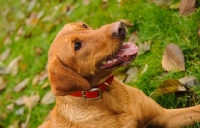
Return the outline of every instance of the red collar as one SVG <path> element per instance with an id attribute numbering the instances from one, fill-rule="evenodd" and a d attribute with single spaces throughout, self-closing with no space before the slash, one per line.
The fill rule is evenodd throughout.
<path id="1" fill-rule="evenodd" d="M 110 86 L 109 86 L 112 82 L 114 78 L 114 75 L 111 75 L 105 82 L 99 85 L 95 88 L 90 89 L 92 90 L 86 91 L 78 91 L 71 94 L 69 95 L 77 97 L 82 97 L 86 99 L 96 99 L 101 98 L 103 92 L 104 92 L 110 89 Z"/>

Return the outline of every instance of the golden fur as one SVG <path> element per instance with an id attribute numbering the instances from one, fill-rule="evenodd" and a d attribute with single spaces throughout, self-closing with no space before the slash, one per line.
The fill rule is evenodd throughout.
<path id="1" fill-rule="evenodd" d="M 100 29 L 94 30 L 83 23 L 76 23 L 68 24 L 60 31 L 50 47 L 49 54 L 49 64 L 48 68 L 49 74 L 49 79 L 52 91 L 56 96 L 56 105 L 52 111 L 50 119 L 42 124 L 39 128 L 92 128 L 96 127 L 101 128 L 176 128 L 193 124 L 196 121 L 200 122 L 200 105 L 194 107 L 178 109 L 167 109 L 163 108 L 150 98 L 148 97 L 139 90 L 126 85 L 115 78 L 114 79 L 111 85 L 111 89 L 102 94 L 102 98 L 94 100 L 86 100 L 82 98 L 68 95 L 76 91 L 91 90 L 89 89 L 95 87 L 105 81 L 110 75 L 113 69 L 102 70 L 98 68 L 99 64 L 110 55 L 115 54 L 124 41 L 124 36 L 115 37 L 111 34 L 121 24 L 117 22 L 101 27 Z M 74 44 L 77 42 L 81 42 L 82 46 L 79 51 L 74 50 Z"/>

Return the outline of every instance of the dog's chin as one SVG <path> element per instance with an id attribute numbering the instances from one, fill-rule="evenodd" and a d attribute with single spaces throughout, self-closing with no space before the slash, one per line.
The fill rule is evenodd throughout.
<path id="1" fill-rule="evenodd" d="M 125 66 L 131 63 L 136 57 L 138 52 L 138 47 L 134 44 L 129 42 L 127 43 L 122 44 L 117 53 L 108 58 L 103 60 L 100 64 L 99 67 L 101 70 L 108 69 L 115 69 L 122 66 Z"/>

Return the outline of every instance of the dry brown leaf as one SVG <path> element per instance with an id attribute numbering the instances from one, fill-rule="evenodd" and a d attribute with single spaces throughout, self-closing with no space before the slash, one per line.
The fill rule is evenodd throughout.
<path id="1" fill-rule="evenodd" d="M 25 31 L 23 27 L 19 27 L 18 32 L 17 30 L 17 35 L 20 36 L 21 36 L 25 35 Z"/>
<path id="2" fill-rule="evenodd" d="M 11 50 L 10 48 L 6 48 L 6 50 L 2 53 L 0 57 L 0 61 L 4 61 L 5 60 L 9 57 Z"/>
<path id="3" fill-rule="evenodd" d="M 26 121 L 25 122 L 21 124 L 21 128 L 28 128 L 29 121 L 30 121 L 31 114 L 30 111 L 26 117 Z"/>
<path id="4" fill-rule="evenodd" d="M 137 31 L 135 32 L 133 32 L 130 37 L 129 36 L 128 42 L 131 42 L 135 44 L 140 41 L 139 40 L 139 39 L 137 35 Z"/>
<path id="5" fill-rule="evenodd" d="M 31 78 L 27 78 L 25 79 L 19 83 L 14 87 L 14 92 L 19 92 L 23 90 L 27 85 L 30 79 Z"/>
<path id="6" fill-rule="evenodd" d="M 37 85 L 39 82 L 43 81 L 48 78 L 48 72 L 45 68 L 45 70 L 41 72 L 34 77 L 32 81 L 32 85 Z"/>
<path id="7" fill-rule="evenodd" d="M 137 80 L 138 72 L 138 68 L 136 67 L 132 67 L 131 69 L 130 67 L 126 73 L 127 75 L 125 82 L 137 81 L 135 80 Z"/>
<path id="8" fill-rule="evenodd" d="M 170 6 L 171 4 L 171 0 L 152 0 L 156 5 L 161 6 Z"/>
<path id="9" fill-rule="evenodd" d="M 41 88 L 43 89 L 49 86 L 49 83 L 47 82 L 45 82 L 42 86 Z"/>
<path id="10" fill-rule="evenodd" d="M 90 4 L 90 0 L 83 0 L 82 4 L 83 2 L 83 5 L 89 5 Z"/>
<path id="11" fill-rule="evenodd" d="M 37 13 L 36 12 L 32 12 L 30 15 L 30 17 L 26 19 L 26 24 L 29 25 L 33 26 L 37 24 L 39 20 L 37 17 Z"/>
<path id="12" fill-rule="evenodd" d="M 23 107 L 20 108 L 15 111 L 16 116 L 17 115 L 23 115 L 24 113 L 25 108 Z"/>
<path id="13" fill-rule="evenodd" d="M 6 45 L 8 45 L 12 44 L 12 41 L 10 37 L 6 37 L 4 41 L 5 46 Z"/>
<path id="14" fill-rule="evenodd" d="M 29 97 L 24 97 L 24 101 L 25 107 L 26 105 L 29 109 L 30 110 L 34 107 L 36 106 L 40 99 L 40 96 L 38 94 L 34 94 L 36 95 L 33 95 Z"/>
<path id="15" fill-rule="evenodd" d="M 194 11 L 195 10 L 195 6 L 196 0 L 181 0 L 179 7 L 179 13 L 182 15 L 187 15 Z"/>
<path id="16" fill-rule="evenodd" d="M 10 126 L 7 127 L 9 128 L 19 128 L 19 120 L 15 120 Z"/>
<path id="17" fill-rule="evenodd" d="M 3 77 L 0 76 L 0 91 L 4 89 L 5 89 L 7 83 L 6 82 L 3 78 Z"/>
<path id="18" fill-rule="evenodd" d="M 176 45 L 172 43 L 171 43 L 167 45 L 164 52 L 162 60 L 162 66 L 164 70 L 169 71 L 176 71 L 174 72 L 181 71 L 185 71 L 185 66 L 184 57 L 181 49 Z"/>
<path id="19" fill-rule="evenodd" d="M 189 88 L 193 88 L 199 85 L 198 81 L 197 80 L 194 76 L 187 76 L 185 77 L 184 77 L 180 79 L 179 78 L 179 82 L 180 82 L 184 85 Z"/>
<path id="20" fill-rule="evenodd" d="M 167 80 L 160 84 L 158 88 L 151 94 L 151 97 L 155 97 L 161 95 L 168 94 L 176 92 L 183 92 L 187 91 L 187 90 L 184 85 L 183 85 L 177 80 L 176 80 L 171 79 Z"/>
<path id="21" fill-rule="evenodd" d="M 36 4 L 37 0 L 31 0 L 30 4 L 27 5 L 29 5 L 27 10 L 28 12 L 32 11 Z"/>
<path id="22" fill-rule="evenodd" d="M 148 64 L 145 64 L 145 65 L 142 71 L 141 70 L 141 74 L 142 74 L 146 72 L 148 68 Z"/>
<path id="23" fill-rule="evenodd" d="M 45 104 L 45 105 L 53 103 L 55 101 L 55 97 L 51 91 L 50 91 L 48 92 L 44 95 L 44 96 L 41 101 L 41 104 Z"/>
<path id="24" fill-rule="evenodd" d="M 126 26 L 130 27 L 133 26 L 133 23 L 130 21 L 126 19 L 121 19 L 120 21 Z"/>
<path id="25" fill-rule="evenodd" d="M 144 54 L 146 52 L 150 51 L 151 47 L 151 41 L 146 41 L 148 42 L 140 43 L 138 45 L 138 50 L 139 48 L 138 55 Z"/>
<path id="26" fill-rule="evenodd" d="M 25 95 L 24 95 L 20 97 L 16 100 L 15 99 L 15 104 L 19 105 L 23 105 L 24 103 L 24 99 L 29 97 Z"/>
<path id="27" fill-rule="evenodd" d="M 13 111 L 14 109 L 14 104 L 13 103 L 8 105 L 7 104 L 6 109 L 9 111 Z"/>
<path id="28" fill-rule="evenodd" d="M 5 74 L 12 74 L 10 75 L 15 76 L 18 72 L 18 64 L 21 59 L 22 59 L 22 57 L 20 54 L 19 56 L 13 59 L 9 64 L 5 70 Z"/>
<path id="29" fill-rule="evenodd" d="M 198 34 L 200 37 L 200 27 L 198 30 Z"/>
<path id="30" fill-rule="evenodd" d="M 43 54 L 44 53 L 44 49 L 40 48 L 41 47 L 38 47 L 34 48 L 34 49 L 37 57 L 38 56 L 39 56 Z"/>

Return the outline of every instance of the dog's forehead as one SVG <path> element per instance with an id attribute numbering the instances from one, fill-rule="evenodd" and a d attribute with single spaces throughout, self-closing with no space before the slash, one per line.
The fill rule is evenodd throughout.
<path id="1" fill-rule="evenodd" d="M 69 31 L 81 30 L 85 29 L 84 26 L 85 25 L 89 27 L 87 28 L 92 28 L 90 27 L 85 23 L 83 22 L 77 22 L 75 23 L 71 23 L 67 24 L 64 26 L 64 30 Z"/>

